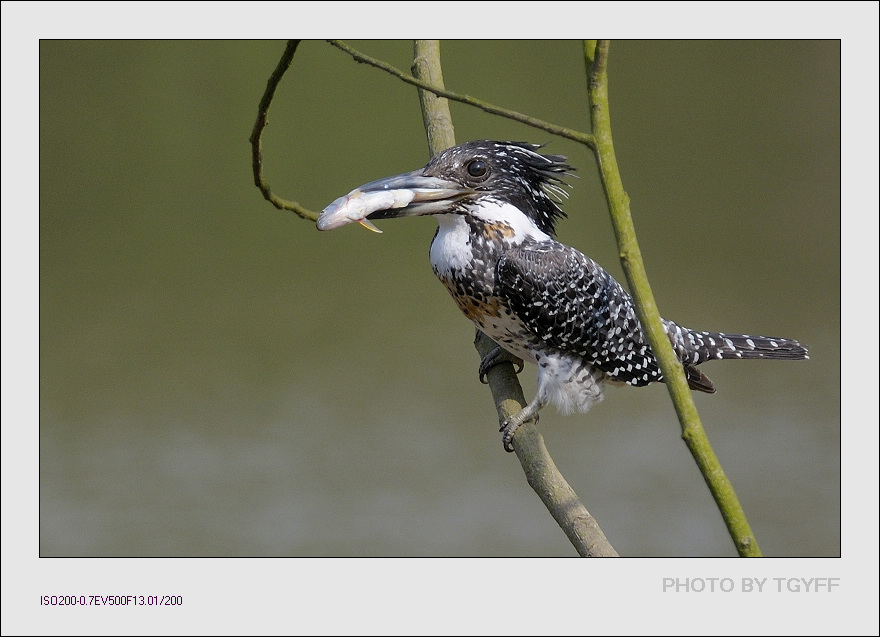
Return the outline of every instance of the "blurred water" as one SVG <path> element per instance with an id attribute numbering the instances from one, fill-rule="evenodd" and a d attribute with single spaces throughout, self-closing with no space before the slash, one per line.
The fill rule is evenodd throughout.
<path id="1" fill-rule="evenodd" d="M 280 42 L 42 42 L 40 48 L 40 548 L 42 556 L 104 555 L 573 555 L 572 549 L 529 487 L 514 456 L 502 452 L 489 390 L 477 382 L 472 329 L 433 277 L 426 257 L 433 220 L 385 221 L 381 237 L 354 227 L 320 235 L 308 223 L 270 207 L 253 187 L 247 141 L 267 77 L 284 48 Z M 694 328 L 766 333 L 796 338 L 812 347 L 809 363 L 733 362 L 706 365 L 719 394 L 697 397 L 700 413 L 766 555 L 830 556 L 840 554 L 840 240 L 839 43 L 801 42 L 614 42 L 611 61 L 612 114 L 618 155 L 655 295 L 663 314 Z M 610 389 L 605 402 L 585 417 L 543 413 L 540 426 L 558 465 L 622 555 L 734 555 L 723 524 L 684 445 L 663 386 L 643 390 Z M 316 210 L 363 182 L 422 166 L 427 157 L 416 92 L 376 70 L 358 65 L 324 43 L 305 42 L 279 91 L 264 144 L 268 177 L 276 192 Z M 447 86 L 565 125 L 586 129 L 585 80 L 577 42 L 452 42 L 441 45 Z M 592 159 L 574 144 L 453 104 L 457 139 L 502 138 L 546 142 L 580 168 L 560 236 L 621 275 Z M 353 44 L 402 68 L 410 66 L 410 43 L 403 41 Z M 533 368 L 521 376 L 528 397 L 534 389 Z"/>

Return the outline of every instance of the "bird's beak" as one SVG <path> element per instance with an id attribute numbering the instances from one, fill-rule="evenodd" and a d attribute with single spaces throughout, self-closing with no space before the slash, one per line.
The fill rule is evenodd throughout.
<path id="1" fill-rule="evenodd" d="M 447 211 L 453 203 L 475 192 L 455 182 L 424 175 L 421 170 L 382 179 L 368 183 L 337 199 L 323 210 L 317 221 L 318 230 L 331 230 L 356 221 L 374 232 L 381 232 L 369 220 L 436 214 Z"/>

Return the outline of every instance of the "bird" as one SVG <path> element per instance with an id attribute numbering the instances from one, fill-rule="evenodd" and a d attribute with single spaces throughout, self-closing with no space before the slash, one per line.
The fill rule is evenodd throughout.
<path id="1" fill-rule="evenodd" d="M 437 154 L 421 169 L 367 183 L 334 201 L 322 211 L 316 223 L 318 230 L 330 230 L 355 222 L 379 233 L 374 220 L 430 215 L 439 221 L 429 251 L 432 269 L 467 318 L 498 345 L 479 363 L 479 380 L 486 383 L 487 370 L 502 361 L 514 362 L 521 373 L 524 360 L 537 366 L 536 395 L 526 406 L 500 423 L 504 450 L 514 452 L 513 435 L 524 422 L 537 420 L 541 408 L 554 403 L 562 413 L 585 412 L 603 399 L 605 385 L 623 384 L 638 387 L 665 381 L 628 291 L 594 260 L 556 239 L 556 224 L 566 215 L 561 206 L 575 170 L 565 156 L 541 153 L 543 146 L 527 142 L 479 140 L 456 145 Z M 808 359 L 808 349 L 792 339 L 694 330 L 662 318 L 663 325 L 691 389 L 714 394 L 715 384 L 696 366 L 716 359 Z"/>

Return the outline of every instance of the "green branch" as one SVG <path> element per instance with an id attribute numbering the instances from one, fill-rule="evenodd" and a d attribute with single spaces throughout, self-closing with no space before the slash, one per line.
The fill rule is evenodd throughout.
<path id="1" fill-rule="evenodd" d="M 650 287 L 636 236 L 629 205 L 629 199 L 624 190 L 617 164 L 612 142 L 607 77 L 608 41 L 600 41 L 593 47 L 585 44 L 585 57 L 588 73 L 592 128 L 596 143 L 595 149 L 602 182 L 611 213 L 622 265 L 634 299 L 639 320 L 648 337 L 652 349 L 659 364 L 682 428 L 682 436 L 697 464 L 716 502 L 738 551 L 743 556 L 760 556 L 760 550 L 732 485 L 723 470 L 703 428 L 686 381 L 682 365 L 675 354 L 665 331 Z"/>

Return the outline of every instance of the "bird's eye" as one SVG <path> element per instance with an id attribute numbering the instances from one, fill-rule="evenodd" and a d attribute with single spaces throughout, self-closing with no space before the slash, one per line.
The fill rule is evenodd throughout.
<path id="1" fill-rule="evenodd" d="M 488 167 L 486 163 L 478 158 L 468 163 L 466 168 L 469 175 L 476 178 L 485 177 L 488 173 Z"/>

